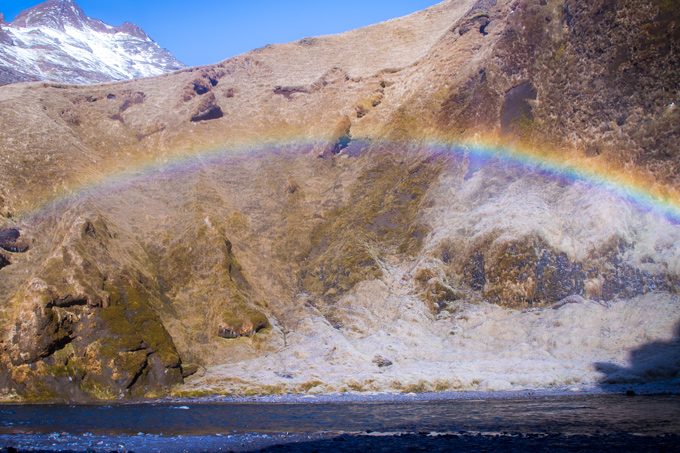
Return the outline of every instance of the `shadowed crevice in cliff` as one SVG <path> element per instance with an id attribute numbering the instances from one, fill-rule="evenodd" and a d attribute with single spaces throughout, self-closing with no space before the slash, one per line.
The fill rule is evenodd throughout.
<path id="1" fill-rule="evenodd" d="M 673 338 L 669 341 L 657 341 L 645 344 L 629 352 L 629 367 L 624 367 L 613 363 L 603 362 L 594 363 L 596 370 L 604 375 L 599 382 L 603 390 L 610 390 L 612 384 L 643 384 L 662 381 L 670 381 L 680 377 L 680 321 L 675 326 Z"/>
<path id="2" fill-rule="evenodd" d="M 20 241 L 21 234 L 19 230 L 14 228 L 10 228 L 8 229 L 0 230 L 0 249 L 4 250 L 11 253 L 23 253 L 29 250 L 28 245 Z M 1 263 L 0 267 L 2 267 Z"/>
<path id="3" fill-rule="evenodd" d="M 207 108 L 207 110 L 202 110 L 191 118 L 191 121 L 194 122 L 208 121 L 221 118 L 224 116 L 223 112 L 219 106 L 212 105 Z"/>

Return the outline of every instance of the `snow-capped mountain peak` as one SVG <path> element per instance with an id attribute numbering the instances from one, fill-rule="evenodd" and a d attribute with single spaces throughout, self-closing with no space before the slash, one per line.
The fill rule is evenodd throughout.
<path id="1" fill-rule="evenodd" d="M 76 3 L 71 0 L 48 0 L 48 1 L 26 10 L 18 15 L 12 24 L 19 27 L 45 27 L 62 30 L 68 25 L 78 28 L 84 28 L 89 19 L 84 12 Z"/>
<path id="2" fill-rule="evenodd" d="M 49 0 L 19 14 L 10 24 L 0 18 L 0 85 L 19 81 L 46 80 L 68 83 L 81 84 L 121 80 L 158 75 L 183 68 L 182 64 L 150 38 L 141 28 L 128 21 L 117 27 L 89 17 L 73 0 Z"/>

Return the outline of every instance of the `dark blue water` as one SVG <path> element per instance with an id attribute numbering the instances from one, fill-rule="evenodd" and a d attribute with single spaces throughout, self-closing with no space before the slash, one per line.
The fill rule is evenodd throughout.
<path id="1" fill-rule="evenodd" d="M 651 449 L 669 451 L 680 449 L 680 395 L 654 396 L 590 395 L 586 396 L 555 396 L 530 398 L 477 400 L 323 402 L 314 404 L 292 403 L 191 403 L 117 405 L 113 406 L 11 405 L 0 406 L 0 446 L 7 448 L 65 451 L 246 451 L 267 448 L 277 451 L 354 451 L 363 450 L 388 451 L 424 448 L 429 451 L 468 450 L 484 449 L 502 451 L 533 449 L 578 450 L 617 448 L 627 451 Z"/>

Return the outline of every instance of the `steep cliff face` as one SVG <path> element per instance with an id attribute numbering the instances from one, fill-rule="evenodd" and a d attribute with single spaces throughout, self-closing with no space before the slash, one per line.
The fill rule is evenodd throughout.
<path id="1" fill-rule="evenodd" d="M 0 387 L 8 398 L 75 399 L 201 394 L 395 390 L 499 389 L 594 384 L 600 377 L 596 363 L 625 361 L 627 352 L 647 341 L 669 337 L 680 317 L 680 230 L 673 206 L 677 196 L 678 13 L 664 2 L 602 1 L 585 6 L 569 0 L 447 1 L 420 13 L 352 32 L 263 48 L 214 66 L 191 69 L 153 79 L 83 88 L 38 84 L 0 88 L 0 174 Z M 641 207 L 623 184 L 630 179 L 653 198 L 665 193 L 670 210 L 658 210 L 661 200 Z M 535 162 L 569 162 L 599 171 L 580 176 Z M 619 379 L 647 379 L 654 374 L 637 368 Z M 489 152 L 504 147 L 531 149 L 532 153 Z M 669 366 L 661 377 L 673 377 L 678 367 Z M 630 178 L 606 183 L 608 174 Z"/>
<path id="2" fill-rule="evenodd" d="M 677 185 L 680 172 L 677 166 L 677 145 L 671 142 L 678 133 L 677 87 L 680 80 L 677 69 L 680 64 L 678 48 L 680 13 L 666 2 L 600 1 L 587 3 L 567 2 L 528 2 L 515 4 L 491 59 L 486 60 L 462 87 L 454 87 L 444 104 L 438 120 L 447 127 L 479 127 L 479 108 L 492 113 L 489 122 L 505 133 L 519 136 L 539 146 L 549 143 L 555 145 L 566 143 L 592 156 L 603 155 L 607 158 L 648 168 L 657 175 Z M 486 29 L 494 30 L 494 10 L 489 8 L 489 24 Z"/>

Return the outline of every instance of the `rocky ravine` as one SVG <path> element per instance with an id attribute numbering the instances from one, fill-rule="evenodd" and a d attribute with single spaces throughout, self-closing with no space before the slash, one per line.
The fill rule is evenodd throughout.
<path id="1" fill-rule="evenodd" d="M 4 398 L 88 400 L 146 396 L 387 390 L 406 391 L 543 387 L 676 378 L 678 370 L 674 329 L 680 318 L 680 229 L 675 221 L 641 210 L 607 191 L 498 161 L 475 162 L 469 153 L 427 144 L 433 139 L 459 142 L 476 137 L 535 148 L 602 167 L 620 169 L 673 193 L 680 181 L 678 91 L 678 13 L 668 2 L 598 1 L 589 6 L 573 1 L 469 1 L 451 0 L 414 15 L 348 33 L 263 48 L 215 66 L 196 68 L 157 78 L 88 88 L 37 84 L 0 87 L 0 211 L 0 384 Z M 668 345 L 653 356 L 635 354 L 653 341 Z"/>

